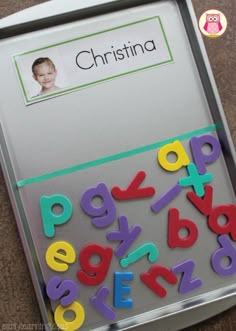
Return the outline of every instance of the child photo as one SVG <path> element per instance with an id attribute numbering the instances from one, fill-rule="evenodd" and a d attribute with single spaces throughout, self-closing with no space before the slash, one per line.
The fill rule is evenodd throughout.
<path id="1" fill-rule="evenodd" d="M 56 86 L 57 70 L 54 63 L 53 62 L 50 58 L 46 57 L 42 57 L 35 60 L 32 65 L 32 71 L 34 80 L 38 82 L 38 83 L 41 87 L 41 89 L 37 95 L 36 96 L 44 95 L 45 94 L 54 92 L 60 90 L 60 87 Z"/>
<path id="2" fill-rule="evenodd" d="M 15 62 L 17 69 L 17 73 L 20 80 L 22 89 L 26 103 L 28 104 L 43 100 L 62 94 L 64 90 L 70 86 L 69 80 L 65 71 L 63 60 L 60 55 L 57 49 L 55 49 L 33 52 L 25 53 L 18 57 L 15 57 Z"/>

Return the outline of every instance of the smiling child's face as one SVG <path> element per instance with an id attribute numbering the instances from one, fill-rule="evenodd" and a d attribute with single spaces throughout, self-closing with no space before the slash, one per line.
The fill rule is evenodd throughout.
<path id="1" fill-rule="evenodd" d="M 53 66 L 47 63 L 43 63 L 38 65 L 35 67 L 35 73 L 33 76 L 36 81 L 42 86 L 42 90 L 49 90 L 53 88 L 54 86 L 57 74 L 56 70 L 53 67 Z"/>

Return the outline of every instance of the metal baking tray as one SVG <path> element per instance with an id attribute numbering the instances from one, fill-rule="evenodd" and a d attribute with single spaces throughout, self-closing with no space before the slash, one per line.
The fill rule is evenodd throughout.
<path id="1" fill-rule="evenodd" d="M 235 151 L 197 24 L 191 2 L 187 0 L 147 1 L 136 0 L 106 1 L 101 0 L 81 6 L 78 10 L 0 29 L 1 73 L 8 78 L 0 92 L 1 140 L 1 163 L 42 315 L 47 329 L 57 328 L 53 315 L 60 302 L 49 298 L 46 292 L 47 283 L 55 276 L 73 281 L 80 290 L 76 299 L 83 308 L 85 318 L 81 326 L 75 329 L 96 331 L 159 328 L 163 330 L 175 330 L 186 326 L 198 320 L 196 314 L 207 317 L 234 303 L 236 293 L 234 265 L 234 255 L 228 262 L 224 260 L 223 269 L 231 269 L 226 276 L 216 271 L 210 262 L 219 250 L 223 237 L 234 252 L 235 246 L 226 229 L 219 225 L 221 233 L 215 233 L 208 226 L 210 210 L 202 214 L 187 199 L 187 193 L 194 191 L 189 187 L 185 188 L 170 202 L 154 212 L 151 208 L 160 197 L 187 175 L 186 166 L 174 172 L 165 171 L 158 164 L 157 155 L 164 146 L 179 140 L 189 158 L 193 161 L 190 145 L 191 138 L 209 135 L 220 144 L 221 152 L 216 161 L 207 163 L 207 170 L 212 176 L 213 198 L 212 209 L 218 206 L 234 206 L 236 189 L 235 172 Z M 55 49 L 59 49 L 60 45 L 71 45 L 75 42 L 103 40 L 112 44 L 121 36 L 134 38 L 135 34 L 129 27 L 138 28 L 137 38 L 142 37 L 149 28 L 142 24 L 155 22 L 159 28 L 160 42 L 164 43 L 167 59 L 133 69 L 126 70 L 95 79 L 85 84 L 74 84 L 72 88 L 64 87 L 61 92 L 45 96 L 29 97 L 19 63 L 28 56 L 43 56 Z M 89 286 L 79 281 L 76 275 L 83 263 L 79 259 L 80 252 L 90 244 L 96 244 L 116 251 L 120 242 L 109 240 L 109 234 L 118 230 L 118 218 L 125 215 L 130 227 L 137 225 L 141 233 L 123 254 L 113 254 L 106 277 L 98 284 Z M 116 209 L 116 216 L 111 225 L 99 228 L 93 224 L 81 201 L 88 189 L 102 183 L 112 192 L 116 186 L 124 190 L 135 177 L 145 187 L 152 187 L 156 193 L 144 198 L 118 199 L 116 193 L 113 202 Z M 192 276 L 200 285 L 186 292 L 179 287 L 183 279 L 180 272 L 176 272 L 177 281 L 173 284 L 160 280 L 168 294 L 162 298 L 145 285 L 139 276 L 155 266 L 163 266 L 173 273 L 177 263 L 196 263 Z M 55 228 L 55 235 L 45 236 L 40 203 L 41 196 L 63 195 L 71 201 L 73 212 L 70 220 Z M 168 246 L 168 212 L 177 208 L 181 217 L 193 221 L 198 230 L 197 240 L 187 248 Z M 49 246 L 58 241 L 66 241 L 73 246 L 77 257 L 65 272 L 55 272 L 46 264 L 45 255 Z M 106 303 L 115 318 L 109 320 L 95 309 L 90 300 L 103 287 L 107 287 Z M 147 243 L 158 248 L 159 256 L 149 260 L 141 254 L 136 262 L 133 252 L 140 246 L 145 247 L 143 255 L 147 255 Z M 114 287 L 118 273 L 124 274 L 127 270 L 133 274 L 132 279 Z M 113 297 L 118 298 L 122 290 L 130 292 L 127 296 L 121 293 L 121 298 L 127 303 L 132 298 L 131 307 L 123 307 L 121 302 L 113 302 Z M 69 326 L 71 316 L 64 316 Z M 63 213 L 59 207 L 54 213 Z M 100 263 L 94 258 L 91 263 Z M 67 329 L 64 323 L 60 329 Z M 129 266 L 125 268 L 125 259 Z M 100 200 L 94 202 L 99 206 Z M 120 262 L 123 258 L 123 268 Z"/>

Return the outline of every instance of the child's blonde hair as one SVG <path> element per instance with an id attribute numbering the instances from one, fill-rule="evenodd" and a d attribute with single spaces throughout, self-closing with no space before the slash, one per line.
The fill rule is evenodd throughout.
<path id="1" fill-rule="evenodd" d="M 46 57 L 41 57 L 37 59 L 33 62 L 32 67 L 32 71 L 35 76 L 36 74 L 36 69 L 35 71 L 36 66 L 40 65 L 41 64 L 45 63 L 52 67 L 53 67 L 54 70 L 56 70 L 55 64 L 53 62 L 50 58 Z"/>

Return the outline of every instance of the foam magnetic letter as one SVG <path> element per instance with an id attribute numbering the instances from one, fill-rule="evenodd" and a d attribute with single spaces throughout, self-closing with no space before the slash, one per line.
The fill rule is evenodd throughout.
<path id="1" fill-rule="evenodd" d="M 58 305 L 56 309 L 55 308 L 54 318 L 56 325 L 57 323 L 58 328 L 64 331 L 74 331 L 80 329 L 84 322 L 85 316 L 84 308 L 83 307 L 78 301 L 74 301 L 70 306 L 64 307 L 62 305 Z M 72 311 L 74 314 L 74 319 L 72 320 L 66 320 L 64 316 L 64 314 L 68 311 Z"/>
<path id="2" fill-rule="evenodd" d="M 168 204 L 177 196 L 181 193 L 183 188 L 178 184 L 173 185 L 168 191 L 161 195 L 157 200 L 153 202 L 151 206 L 151 210 L 156 213 L 157 213 Z"/>
<path id="3" fill-rule="evenodd" d="M 211 230 L 217 234 L 230 234 L 233 240 L 236 241 L 236 206 L 234 205 L 221 205 L 213 208 L 208 218 L 208 224 Z M 218 223 L 218 220 L 221 215 L 226 217 L 226 224 L 222 225 Z"/>
<path id="4" fill-rule="evenodd" d="M 57 225 L 61 225 L 67 222 L 71 218 L 72 214 L 72 205 L 69 199 L 65 196 L 58 194 L 51 196 L 42 196 L 40 199 L 40 207 L 44 230 L 45 235 L 50 238 L 54 236 L 55 234 L 55 226 Z M 61 214 L 55 214 L 52 210 L 55 205 L 59 205 L 61 206 L 63 210 Z"/>
<path id="5" fill-rule="evenodd" d="M 192 203 L 202 214 L 207 216 L 208 215 L 210 214 L 212 209 L 213 193 L 213 187 L 209 185 L 206 185 L 205 188 L 205 193 L 203 198 L 199 197 L 195 192 L 189 192 L 187 193 L 187 197 Z"/>
<path id="6" fill-rule="evenodd" d="M 194 261 L 189 259 L 181 262 L 177 264 L 171 268 L 172 272 L 177 273 L 182 273 L 181 279 L 179 287 L 179 291 L 181 294 L 185 294 L 190 292 L 201 287 L 203 283 L 202 284 L 202 280 L 198 277 L 196 278 L 192 278 L 193 272 L 195 267 L 195 263 Z"/>
<path id="7" fill-rule="evenodd" d="M 47 264 L 52 270 L 59 272 L 63 272 L 68 270 L 68 264 L 72 264 L 75 262 L 76 256 L 74 248 L 67 242 L 61 241 L 57 241 L 59 242 L 55 242 L 49 246 L 46 252 L 45 256 Z M 61 251 L 65 252 L 63 253 L 59 252 Z"/>
<path id="8" fill-rule="evenodd" d="M 118 218 L 119 226 L 119 231 L 111 231 L 107 233 L 107 239 L 113 241 L 117 241 L 117 240 L 121 241 L 120 245 L 116 248 L 115 253 L 115 255 L 119 257 L 123 256 L 132 244 L 136 239 L 140 233 L 142 229 L 140 225 L 136 225 L 129 229 L 128 222 L 126 216 L 121 216 Z"/>
<path id="9" fill-rule="evenodd" d="M 180 141 L 176 141 L 174 142 L 166 145 L 162 147 L 159 151 L 157 156 L 159 163 L 161 167 L 168 171 L 175 171 L 179 170 L 182 166 L 187 166 L 190 162 L 189 158 L 183 146 Z M 172 163 L 168 161 L 167 156 L 170 153 L 175 153 L 177 157 L 176 161 Z"/>
<path id="10" fill-rule="evenodd" d="M 194 162 L 195 163 L 199 173 L 201 174 L 205 174 L 207 172 L 206 165 L 215 162 L 219 157 L 221 152 L 221 148 L 220 143 L 218 139 L 211 135 L 202 135 L 204 136 L 197 137 L 193 137 L 190 141 L 191 148 L 193 156 Z M 203 146 L 206 144 L 211 146 L 211 152 L 207 154 L 203 152 Z"/>
<path id="11" fill-rule="evenodd" d="M 60 299 L 60 302 L 62 306 L 67 306 L 71 304 L 76 299 L 79 292 L 78 287 L 78 286 L 74 281 L 70 280 L 62 280 L 59 276 L 55 276 L 51 278 L 47 284 L 46 289 L 47 294 L 49 298 L 53 300 L 57 300 Z"/>
<path id="12" fill-rule="evenodd" d="M 177 278 L 174 273 L 165 267 L 161 266 L 152 266 L 147 273 L 141 273 L 140 277 L 143 283 L 153 291 L 157 295 L 162 298 L 163 298 L 167 295 L 167 291 L 166 290 L 156 279 L 160 276 L 164 278 L 169 284 L 175 285 L 177 282 Z"/>
<path id="13" fill-rule="evenodd" d="M 105 303 L 105 301 L 109 294 L 110 293 L 109 288 L 108 288 L 104 286 L 97 291 L 96 295 L 90 298 L 90 302 L 92 306 L 96 309 L 96 311 L 106 318 L 108 320 L 114 320 L 116 317 L 116 312 L 110 307 Z"/>
<path id="14" fill-rule="evenodd" d="M 143 257 L 143 256 L 147 255 L 148 261 L 152 263 L 156 262 L 159 256 L 159 251 L 155 244 L 154 245 L 151 241 L 140 246 L 133 251 L 129 253 L 127 257 L 120 260 L 120 265 L 124 268 L 126 268 L 131 264 L 137 261 Z"/>
<path id="15" fill-rule="evenodd" d="M 222 248 L 217 249 L 212 255 L 211 260 L 211 264 L 214 271 L 218 274 L 222 276 L 230 276 L 236 273 L 236 248 L 232 243 L 230 239 L 227 235 L 222 235 L 217 238 L 217 239 Z M 229 263 L 230 264 L 226 265 L 223 263 L 221 263 L 223 258 L 227 257 L 230 258 L 229 259 Z"/>
<path id="16" fill-rule="evenodd" d="M 114 201 L 110 192 L 106 185 L 104 183 L 100 183 L 95 187 L 90 188 L 85 191 L 82 196 L 81 201 L 81 206 L 84 212 L 89 216 L 93 217 L 92 224 L 99 228 L 103 228 L 108 226 L 112 224 L 116 217 L 116 207 Z M 101 206 L 96 206 L 92 201 L 98 196 L 102 201 Z"/>
<path id="17" fill-rule="evenodd" d="M 79 260 L 82 270 L 78 270 L 77 277 L 80 282 L 88 286 L 94 286 L 98 285 L 103 282 L 107 275 L 112 258 L 113 250 L 109 247 L 103 247 L 97 244 L 89 244 L 82 249 L 79 256 Z M 90 262 L 90 258 L 94 255 L 98 255 L 100 259 L 99 263 L 93 264 Z"/>
<path id="18" fill-rule="evenodd" d="M 114 302 L 113 304 L 115 308 L 132 308 L 133 306 L 133 299 L 131 298 L 123 298 L 123 295 L 127 295 L 130 294 L 130 286 L 126 285 L 123 284 L 123 281 L 132 281 L 134 277 L 133 272 L 115 272 L 114 275 Z"/>
<path id="19" fill-rule="evenodd" d="M 143 171 L 139 171 L 131 182 L 126 189 L 120 189 L 120 187 L 116 186 L 112 188 L 111 192 L 114 198 L 118 200 L 138 199 L 141 198 L 152 197 L 155 193 L 155 189 L 152 187 L 140 187 L 146 176 L 146 173 Z"/>
<path id="20" fill-rule="evenodd" d="M 210 173 L 206 173 L 201 175 L 198 171 L 195 164 L 191 163 L 187 166 L 187 171 L 189 175 L 189 176 L 182 178 L 178 179 L 180 180 L 178 181 L 181 186 L 184 187 L 192 186 L 195 192 L 199 197 L 203 197 L 205 193 L 205 191 L 204 184 L 207 183 L 211 182 L 213 179 L 213 175 Z"/>
<path id="21" fill-rule="evenodd" d="M 177 209 L 173 208 L 169 210 L 168 229 L 168 244 L 170 248 L 174 248 L 178 247 L 187 248 L 192 246 L 196 241 L 198 237 L 198 229 L 194 222 L 190 220 L 186 219 L 180 219 L 179 216 L 179 212 Z M 179 231 L 182 229 L 180 228 L 188 230 L 188 234 L 185 238 L 181 238 L 179 235 Z"/>

